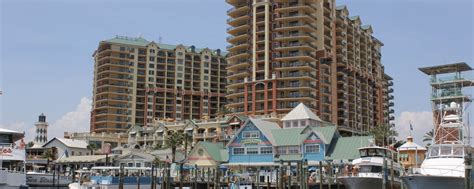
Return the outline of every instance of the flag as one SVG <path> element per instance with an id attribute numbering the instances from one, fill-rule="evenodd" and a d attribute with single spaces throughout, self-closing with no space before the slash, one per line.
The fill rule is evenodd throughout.
<path id="1" fill-rule="evenodd" d="M 410 130 L 413 131 L 413 127 L 411 123 L 410 124 Z"/>

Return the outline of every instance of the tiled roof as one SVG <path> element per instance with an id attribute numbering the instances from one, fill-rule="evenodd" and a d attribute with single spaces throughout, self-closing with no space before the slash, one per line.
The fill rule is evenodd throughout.
<path id="1" fill-rule="evenodd" d="M 321 119 L 313 112 L 306 106 L 302 103 L 300 103 L 287 114 L 282 118 L 282 121 L 295 120 L 304 120 L 308 119 L 321 121 Z"/>
<path id="2" fill-rule="evenodd" d="M 352 137 L 342 137 L 338 138 L 336 144 L 332 145 L 328 152 L 327 151 L 326 158 L 328 160 L 351 160 L 355 159 L 359 157 L 359 154 L 358 149 L 362 147 L 365 147 L 369 145 L 369 140 L 373 137 L 369 136 L 356 136 Z"/>

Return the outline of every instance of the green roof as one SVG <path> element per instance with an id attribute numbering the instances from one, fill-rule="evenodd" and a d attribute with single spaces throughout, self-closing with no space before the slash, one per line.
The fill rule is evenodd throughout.
<path id="1" fill-rule="evenodd" d="M 297 145 L 301 145 L 302 141 L 306 139 L 307 138 L 309 134 L 304 134 L 300 133 L 305 129 L 303 128 L 294 128 L 290 129 L 278 129 L 272 130 L 273 137 L 275 138 L 276 142 L 276 146 L 286 146 Z"/>
<path id="2" fill-rule="evenodd" d="M 328 152 L 327 153 L 326 159 L 329 160 L 352 160 L 358 158 L 359 156 L 358 148 L 364 147 L 369 145 L 369 140 L 373 137 L 369 136 L 356 136 L 352 137 L 339 137 L 336 143 L 337 144 L 332 145 Z"/>
<path id="3" fill-rule="evenodd" d="M 338 5 L 340 6 L 336 6 L 336 10 L 342 10 L 346 8 L 346 5 Z"/>
<path id="4" fill-rule="evenodd" d="M 371 28 L 371 25 L 365 25 L 361 26 L 361 28 L 365 30 Z"/>
<path id="5" fill-rule="evenodd" d="M 349 17 L 350 20 L 354 20 L 359 19 L 361 18 L 358 16 L 353 16 Z"/>
<path id="6" fill-rule="evenodd" d="M 204 142 L 202 141 L 197 144 L 197 145 L 201 145 L 211 156 L 214 160 L 220 162 L 224 162 L 228 160 L 228 154 L 224 145 L 219 143 Z"/>
<path id="7" fill-rule="evenodd" d="M 301 154 L 287 154 L 285 155 L 280 155 L 274 158 L 274 161 L 281 161 L 279 160 L 288 161 L 297 161 L 302 160 L 302 158 Z"/>
<path id="8" fill-rule="evenodd" d="M 123 44 L 137 46 L 145 47 L 151 43 L 151 42 L 147 40 L 142 37 L 135 37 L 119 36 L 115 36 L 117 37 L 108 40 L 104 40 L 104 42 L 113 43 Z M 174 50 L 178 45 L 173 45 L 160 43 L 156 43 L 154 42 L 159 48 L 164 49 L 170 50 Z M 195 52 L 201 52 L 206 49 L 208 49 L 209 48 L 195 48 Z M 227 52 L 221 51 L 221 56 L 226 56 Z M 187 49 L 191 48 L 191 46 L 186 46 L 182 45 Z M 209 49 L 211 51 L 214 53 L 215 50 Z"/>

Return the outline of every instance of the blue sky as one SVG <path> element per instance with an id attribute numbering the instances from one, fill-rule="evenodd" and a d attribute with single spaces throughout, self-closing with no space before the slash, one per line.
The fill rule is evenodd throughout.
<path id="1" fill-rule="evenodd" d="M 3 0 L 1 4 L 0 89 L 4 91 L 4 95 L 0 97 L 0 127 L 31 129 L 39 114 L 43 111 L 48 117 L 48 121 L 54 125 L 53 135 L 61 135 L 64 128 L 88 131 L 88 114 L 92 92 L 93 52 L 97 47 L 99 41 L 112 38 L 116 35 L 136 36 L 141 35 L 149 40 L 157 41 L 161 38 L 163 43 L 182 44 L 225 49 L 226 43 L 226 12 L 230 7 L 222 0 L 202 0 L 116 1 L 109 0 L 87 1 L 71 0 L 67 1 L 55 0 L 34 1 L 14 0 Z M 395 109 L 401 133 L 406 133 L 407 121 L 411 119 L 418 133 L 424 132 L 429 127 L 417 125 L 426 125 L 430 118 L 422 112 L 430 111 L 428 78 L 416 69 L 417 67 L 463 61 L 473 66 L 473 3 L 469 0 L 453 0 L 449 1 L 435 0 L 338 0 L 337 5 L 347 4 L 351 15 L 360 15 L 363 23 L 372 25 L 376 36 L 385 44 L 382 55 L 382 60 L 387 72 L 395 79 Z"/>

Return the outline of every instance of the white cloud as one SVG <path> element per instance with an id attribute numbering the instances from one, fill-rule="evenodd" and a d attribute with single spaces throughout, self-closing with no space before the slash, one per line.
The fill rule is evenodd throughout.
<path id="1" fill-rule="evenodd" d="M 411 133 L 413 135 L 415 142 L 421 145 L 424 145 L 422 141 L 424 134 L 434 128 L 432 114 L 432 112 L 424 111 L 420 112 L 403 112 L 396 118 L 395 122 L 396 126 L 396 130 L 397 130 L 399 135 L 398 138 L 400 140 L 406 140 L 406 137 Z M 410 131 L 410 122 L 413 127 L 413 131 Z"/>
<path id="2" fill-rule="evenodd" d="M 92 101 L 84 96 L 80 101 L 75 110 L 67 113 L 62 116 L 58 119 L 51 123 L 48 129 L 48 138 L 51 139 L 54 137 L 63 137 L 64 132 L 88 132 L 90 128 L 90 117 L 91 105 Z"/>

